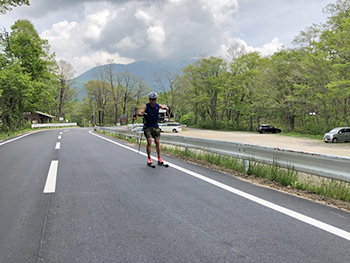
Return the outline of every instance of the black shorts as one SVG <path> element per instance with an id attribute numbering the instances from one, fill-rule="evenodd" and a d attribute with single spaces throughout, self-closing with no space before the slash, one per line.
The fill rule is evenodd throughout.
<path id="1" fill-rule="evenodd" d="M 155 138 L 160 137 L 160 128 L 158 127 L 144 127 L 144 134 L 147 139 L 150 138 Z"/>

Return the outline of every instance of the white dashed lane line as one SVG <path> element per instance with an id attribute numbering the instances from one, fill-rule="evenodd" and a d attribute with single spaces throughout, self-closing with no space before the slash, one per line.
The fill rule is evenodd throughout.
<path id="1" fill-rule="evenodd" d="M 56 188 L 56 184 L 58 167 L 58 160 L 52 160 L 51 163 L 47 177 L 47 178 L 43 193 L 55 193 Z M 56 142 L 55 149 L 58 150 L 60 149 L 61 143 L 62 142 Z M 61 140 L 63 132 L 60 132 L 58 138 L 58 140 Z"/>
<path id="2" fill-rule="evenodd" d="M 54 193 L 56 189 L 56 184 L 58 165 L 58 160 L 52 160 L 51 163 L 48 174 L 46 182 L 43 193 Z"/>
<path id="3" fill-rule="evenodd" d="M 60 144 L 62 143 L 58 142 L 57 141 L 55 148 L 56 150 L 60 149 Z"/>

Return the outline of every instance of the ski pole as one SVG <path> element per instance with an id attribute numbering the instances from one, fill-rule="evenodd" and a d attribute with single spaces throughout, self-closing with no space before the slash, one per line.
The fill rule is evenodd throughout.
<path id="1" fill-rule="evenodd" d="M 142 137 L 142 132 L 141 134 L 139 144 L 138 153 L 139 155 L 140 148 Z"/>
<path id="2" fill-rule="evenodd" d="M 143 127 L 140 138 L 139 146 L 138 150 L 138 154 L 139 154 L 141 142 L 142 140 L 142 134 L 145 126 L 144 125 Z M 143 124 L 145 125 L 145 117 L 146 113 L 144 113 L 142 117 L 143 119 Z"/>

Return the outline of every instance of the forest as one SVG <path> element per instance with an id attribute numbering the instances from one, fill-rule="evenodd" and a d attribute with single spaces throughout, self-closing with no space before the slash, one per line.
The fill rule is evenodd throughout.
<path id="1" fill-rule="evenodd" d="M 40 37 L 31 21 L 18 19 L 11 28 L 11 34 L 2 39 L 0 50 L 0 128 L 3 132 L 21 129 L 28 126 L 24 113 L 39 110 L 57 117 L 55 121 L 66 120 L 77 123 L 81 126 L 101 125 L 106 126 L 115 125 L 119 122 L 122 115 L 127 116 L 130 124 L 132 108 L 140 108 L 147 100 L 148 93 L 153 89 L 159 90 L 159 103 L 170 106 L 173 119 L 189 126 L 209 129 L 254 131 L 260 123 L 269 123 L 279 127 L 285 132 L 294 132 L 308 134 L 321 134 L 337 126 L 349 126 L 350 98 L 350 0 L 339 0 L 334 4 L 329 4 L 325 9 L 328 18 L 325 23 L 312 25 L 303 30 L 293 41 L 293 48 L 284 48 L 267 57 L 255 52 L 249 52 L 238 42 L 232 45 L 227 52 L 227 57 L 202 56 L 178 72 L 161 69 L 153 74 L 154 87 L 147 87 L 141 79 L 127 72 L 113 73 L 113 60 L 107 60 L 105 65 L 92 80 L 84 84 L 86 95 L 81 102 L 77 100 L 77 92 L 74 86 L 74 69 L 67 61 L 55 61 L 55 54 L 50 53 L 49 43 Z"/>

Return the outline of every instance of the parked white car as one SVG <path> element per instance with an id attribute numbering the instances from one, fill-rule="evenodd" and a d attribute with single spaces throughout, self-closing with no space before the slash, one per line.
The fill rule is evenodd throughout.
<path id="1" fill-rule="evenodd" d="M 159 127 L 162 133 L 163 132 L 170 132 L 179 133 L 177 132 L 182 131 L 182 126 L 178 123 L 159 123 Z"/>

